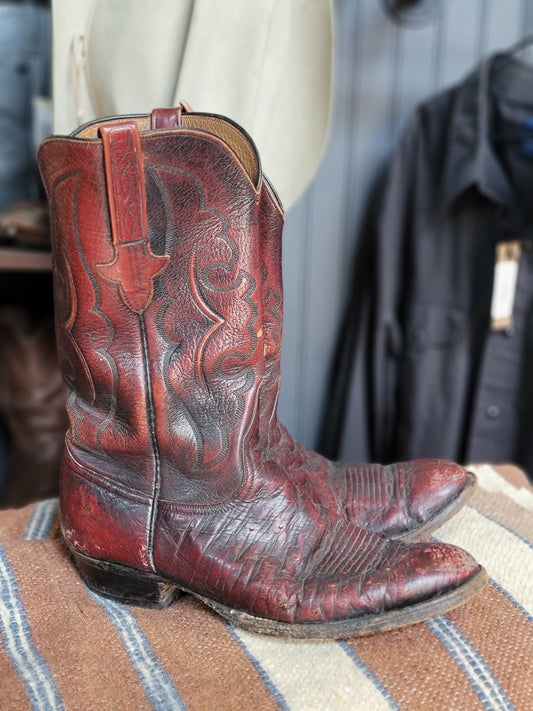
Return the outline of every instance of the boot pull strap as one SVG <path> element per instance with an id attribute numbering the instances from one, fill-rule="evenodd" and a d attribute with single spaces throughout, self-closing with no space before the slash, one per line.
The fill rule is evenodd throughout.
<path id="1" fill-rule="evenodd" d="M 150 248 L 148 237 L 148 225 L 142 148 L 138 129 L 134 121 L 100 126 L 100 134 L 103 146 L 106 185 L 114 255 L 110 262 L 96 265 L 97 270 L 102 277 L 118 286 L 120 296 L 129 309 L 138 313 L 143 312 L 151 302 L 153 295 L 153 279 L 164 271 L 168 264 L 169 256 L 154 255 Z"/>
<path id="2" fill-rule="evenodd" d="M 193 110 L 186 102 L 182 101 L 177 107 L 154 109 L 151 114 L 151 129 L 174 128 L 180 128 L 182 125 L 182 112 L 189 113 Z"/>
<path id="3" fill-rule="evenodd" d="M 113 243 L 128 243 L 147 238 L 148 226 L 146 205 L 144 171 L 141 160 L 142 156 L 139 133 L 135 123 L 125 122 L 120 124 L 101 126 L 100 133 L 103 145 L 106 181 L 113 237 Z"/>

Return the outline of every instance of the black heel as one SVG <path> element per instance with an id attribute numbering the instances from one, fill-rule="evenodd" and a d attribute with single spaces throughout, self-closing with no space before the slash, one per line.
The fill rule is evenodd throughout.
<path id="1" fill-rule="evenodd" d="M 89 588 L 96 593 L 123 603 L 156 608 L 167 608 L 180 593 L 174 585 L 163 581 L 155 575 L 137 570 L 124 565 L 91 558 L 79 553 L 72 552 L 72 557 L 82 579 Z"/>

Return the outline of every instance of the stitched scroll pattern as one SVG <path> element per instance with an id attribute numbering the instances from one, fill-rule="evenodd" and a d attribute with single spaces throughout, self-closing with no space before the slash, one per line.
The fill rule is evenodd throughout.
<path id="1" fill-rule="evenodd" d="M 207 190 L 199 179 L 189 171 L 170 166 L 150 166 L 147 171 L 151 185 L 147 191 L 157 190 L 157 202 L 163 207 L 153 213 L 149 210 L 149 218 L 159 222 L 158 231 L 167 235 L 165 246 L 160 248 L 170 252 L 170 263 L 163 279 L 165 293 L 157 322 L 161 337 L 167 342 L 164 372 L 173 435 L 180 438 L 181 450 L 189 467 L 216 466 L 226 457 L 230 449 L 229 434 L 250 407 L 251 392 L 257 381 L 256 365 L 260 324 L 259 295 L 256 280 L 247 267 L 251 257 L 237 244 L 230 220 L 223 210 L 208 203 Z"/>
<path id="2" fill-rule="evenodd" d="M 74 442 L 85 441 L 90 447 L 103 453 L 105 449 L 103 438 L 114 438 L 118 431 L 123 436 L 130 425 L 125 417 L 116 418 L 120 402 L 118 389 L 120 361 L 113 346 L 115 339 L 115 328 L 108 314 L 108 294 L 103 293 L 95 269 L 91 250 L 98 253 L 98 242 L 92 234 L 90 240 L 84 239 L 85 229 L 80 234 L 80 216 L 84 211 L 83 187 L 88 183 L 82 169 L 73 169 L 59 177 L 52 189 L 51 210 L 54 240 L 61 245 L 61 249 L 54 249 L 54 293 L 58 349 L 63 375 L 69 389 L 68 410 Z M 90 222 L 95 233 L 102 228 L 95 216 Z"/>

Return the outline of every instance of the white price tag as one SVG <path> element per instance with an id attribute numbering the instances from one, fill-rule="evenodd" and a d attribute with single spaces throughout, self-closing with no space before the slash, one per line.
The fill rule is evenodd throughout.
<path id="1" fill-rule="evenodd" d="M 492 330 L 501 330 L 513 325 L 513 314 L 519 264 L 521 253 L 521 245 L 519 241 L 501 242 L 496 245 L 496 257 L 491 308 L 491 324 Z"/>

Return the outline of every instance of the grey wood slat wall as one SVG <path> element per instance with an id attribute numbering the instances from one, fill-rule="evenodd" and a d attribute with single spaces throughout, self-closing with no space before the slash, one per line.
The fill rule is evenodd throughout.
<path id="1" fill-rule="evenodd" d="M 351 284 L 352 264 L 370 191 L 378 173 L 388 160 L 406 119 L 417 103 L 462 78 L 488 53 L 507 48 L 533 30 L 533 0 L 439 0 L 437 16 L 420 25 L 398 25 L 384 12 L 382 0 L 334 0 L 335 24 L 335 66 L 333 110 L 328 145 L 319 170 L 309 188 L 287 214 L 283 244 L 284 292 L 285 306 L 282 357 L 282 382 L 278 414 L 293 436 L 308 446 L 316 446 L 320 424 L 328 405 L 328 379 L 343 313 Z"/>

